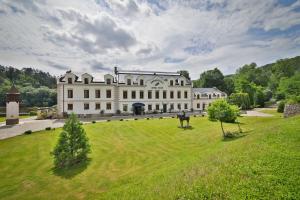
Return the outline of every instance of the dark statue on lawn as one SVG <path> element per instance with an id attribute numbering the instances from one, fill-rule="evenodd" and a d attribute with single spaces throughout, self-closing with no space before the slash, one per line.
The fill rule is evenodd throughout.
<path id="1" fill-rule="evenodd" d="M 180 127 L 183 128 L 184 128 L 183 126 L 183 122 L 186 121 L 187 122 L 187 126 L 185 128 L 188 128 L 189 126 L 190 117 L 186 115 L 187 114 L 183 111 L 182 113 L 178 114 L 177 113 L 177 118 L 179 118 L 180 123 Z"/>

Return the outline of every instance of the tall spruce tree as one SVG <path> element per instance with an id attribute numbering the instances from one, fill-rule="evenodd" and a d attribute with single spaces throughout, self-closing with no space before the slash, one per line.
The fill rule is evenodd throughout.
<path id="1" fill-rule="evenodd" d="M 59 137 L 59 140 L 52 153 L 54 157 L 54 165 L 59 168 L 69 167 L 73 165 L 87 160 L 87 156 L 90 151 L 90 146 L 85 131 L 82 127 L 80 122 L 77 118 L 75 114 L 72 113 L 67 120 Z"/>

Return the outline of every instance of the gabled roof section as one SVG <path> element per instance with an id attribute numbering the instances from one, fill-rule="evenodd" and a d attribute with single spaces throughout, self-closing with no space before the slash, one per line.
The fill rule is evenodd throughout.
<path id="1" fill-rule="evenodd" d="M 195 88 L 191 89 L 193 90 L 193 93 L 225 93 L 221 91 L 215 87 L 212 88 Z"/>

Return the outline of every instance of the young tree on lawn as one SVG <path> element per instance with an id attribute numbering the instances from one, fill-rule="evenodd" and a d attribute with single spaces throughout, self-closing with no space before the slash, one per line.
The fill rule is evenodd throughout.
<path id="1" fill-rule="evenodd" d="M 234 105 L 230 105 L 227 101 L 223 99 L 221 99 L 214 101 L 208 108 L 208 112 L 209 120 L 214 121 L 220 121 L 221 125 L 222 133 L 223 133 L 223 137 L 227 137 L 226 136 L 223 126 L 223 122 L 234 122 L 236 119 L 238 115 L 239 111 L 238 107 Z"/>
<path id="2" fill-rule="evenodd" d="M 56 145 L 52 153 L 54 157 L 54 165 L 59 168 L 65 167 L 69 167 L 80 162 L 88 160 L 87 159 L 87 155 L 90 151 L 90 146 L 85 131 L 82 127 L 80 122 L 77 118 L 75 114 L 72 113 L 67 120 L 59 137 L 58 143 Z"/>

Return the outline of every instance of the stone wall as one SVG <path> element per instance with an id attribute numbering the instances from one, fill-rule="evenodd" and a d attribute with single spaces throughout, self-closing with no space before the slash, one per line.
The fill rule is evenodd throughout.
<path id="1" fill-rule="evenodd" d="M 299 114 L 300 114 L 300 104 L 286 104 L 284 110 L 284 117 L 288 117 L 293 116 Z"/>

